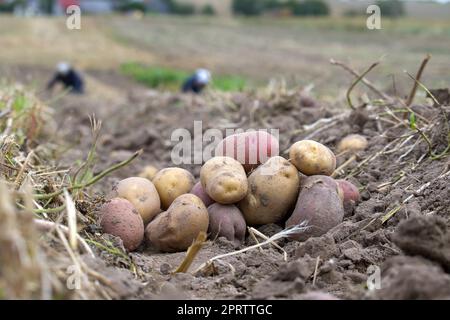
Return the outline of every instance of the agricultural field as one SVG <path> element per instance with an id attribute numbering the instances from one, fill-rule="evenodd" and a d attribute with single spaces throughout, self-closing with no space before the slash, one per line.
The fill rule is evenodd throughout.
<path id="1" fill-rule="evenodd" d="M 274 19 L 269 17 L 242 19 L 228 17 L 108 16 L 83 17 L 81 30 L 68 31 L 62 18 L 0 16 L 0 299 L 450 299 L 450 93 L 450 20 L 382 20 L 382 30 L 368 31 L 363 18 Z M 174 161 L 175 131 L 194 135 L 201 121 L 200 133 L 213 132 L 224 134 L 227 129 L 256 129 L 277 132 L 267 147 L 266 136 L 250 135 L 240 146 L 245 154 L 264 149 L 266 156 L 251 164 L 246 159 L 214 158 L 206 163 Z M 86 92 L 80 95 L 61 90 L 50 91 L 45 89 L 58 61 L 69 61 L 86 80 Z M 200 95 L 180 93 L 179 86 L 199 66 L 212 71 L 212 84 Z M 66 278 L 74 273 L 79 276 L 79 289 L 75 291 Z M 368 281 L 374 270 L 380 270 L 381 287 Z M 276 167 L 275 173 L 263 174 L 269 163 Z"/>

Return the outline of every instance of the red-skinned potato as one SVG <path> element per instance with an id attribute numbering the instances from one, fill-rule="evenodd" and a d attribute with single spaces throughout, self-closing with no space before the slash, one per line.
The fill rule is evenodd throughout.
<path id="1" fill-rule="evenodd" d="M 360 200 L 360 196 L 358 188 L 352 183 L 348 181 L 344 180 L 336 180 L 343 193 L 343 201 L 345 214 L 346 216 L 351 215 L 355 206 Z"/>
<path id="2" fill-rule="evenodd" d="M 160 211 L 160 199 L 157 191 L 153 183 L 146 178 L 136 177 L 131 177 L 126 179 L 121 180 L 118 184 L 113 187 L 112 197 L 118 197 L 126 199 L 132 203 L 141 216 L 145 224 L 154 218 Z"/>
<path id="3" fill-rule="evenodd" d="M 297 168 L 300 172 L 308 176 L 315 175 L 324 175 L 331 176 L 336 168 L 336 158 L 332 151 L 327 147 L 320 143 L 312 140 L 302 140 L 293 144 L 290 148 L 289 153 L 289 157 L 291 161 Z"/>
<path id="4" fill-rule="evenodd" d="M 310 237 L 317 237 L 322 235 L 343 221 L 344 211 L 342 197 L 340 193 L 340 188 L 337 183 L 331 178 L 327 176 L 312 176 L 304 179 L 301 188 L 294 211 L 286 223 L 286 227 L 290 227 L 301 224 L 303 222 L 307 222 L 308 229 L 291 237 L 294 239 L 303 241 Z"/>
<path id="5" fill-rule="evenodd" d="M 231 204 L 236 203 L 245 197 L 248 191 L 248 183 L 246 174 L 242 165 L 235 159 L 228 157 L 214 157 L 206 162 L 202 167 L 200 171 L 200 177 L 203 188 L 210 197 L 215 201 L 222 204 Z"/>
<path id="6" fill-rule="evenodd" d="M 328 176 L 316 175 L 314 176 L 310 176 L 305 179 L 303 179 L 300 188 L 300 192 L 304 188 L 311 188 L 314 184 L 318 183 L 322 183 L 333 189 L 337 188 L 338 195 L 342 202 L 344 201 L 344 192 L 337 181 L 333 178 L 332 178 Z"/>
<path id="7" fill-rule="evenodd" d="M 103 232 L 111 234 L 122 239 L 124 247 L 129 251 L 132 251 L 139 247 L 143 240 L 144 236 L 144 223 L 141 216 L 131 202 L 125 199 L 119 198 L 113 198 L 104 204 L 100 209 L 99 215 L 100 217 L 100 224 Z"/>
<path id="8" fill-rule="evenodd" d="M 322 175 L 313 175 L 315 176 L 310 176 L 302 180 L 302 182 L 300 188 L 302 190 L 305 188 L 310 188 L 314 185 L 318 183 L 324 184 L 334 189 L 336 188 L 341 198 L 343 199 L 343 191 L 339 189 L 339 185 L 335 179 L 331 177 Z"/>
<path id="9" fill-rule="evenodd" d="M 279 154 L 279 144 L 277 138 L 262 129 L 258 131 L 252 131 L 234 134 L 226 137 L 217 146 L 215 150 L 215 156 L 225 156 L 233 158 L 242 164 L 246 172 L 249 172 L 258 166 L 259 164 L 264 163 L 270 158 Z"/>
<path id="10" fill-rule="evenodd" d="M 214 203 L 214 201 L 205 191 L 202 186 L 201 182 L 200 181 L 196 183 L 190 192 L 190 193 L 195 195 L 199 197 L 202 200 L 206 207 L 208 207 Z"/>
<path id="11" fill-rule="evenodd" d="M 161 200 L 161 209 L 166 210 L 177 197 L 183 194 L 189 193 L 192 188 L 193 188 L 195 180 L 192 174 L 188 171 L 184 169 L 175 167 L 167 168 L 158 171 L 152 181 L 154 184 L 157 190 Z"/>
<path id="12" fill-rule="evenodd" d="M 249 190 L 245 198 L 237 204 L 243 214 L 248 225 L 261 225 L 265 224 L 276 223 L 284 218 L 290 208 L 294 205 L 298 195 L 299 189 L 299 175 L 296 167 L 287 160 L 281 157 L 277 156 L 271 158 L 265 163 L 252 172 L 248 178 Z"/>
<path id="13" fill-rule="evenodd" d="M 242 243 L 245 239 L 246 229 L 246 224 L 243 216 L 239 209 L 234 205 L 224 205 L 217 203 L 215 203 L 208 207 L 209 219 L 209 227 L 208 231 L 212 240 L 218 237 L 224 237 L 236 244 Z"/>
<path id="14" fill-rule="evenodd" d="M 189 248 L 193 241 L 198 235 L 202 231 L 206 233 L 208 229 L 209 221 L 208 211 L 201 199 L 192 194 L 183 194 L 175 199 L 170 206 L 167 211 L 161 213 L 152 221 L 148 224 L 145 230 L 145 236 L 152 246 L 163 252 L 174 252 L 183 251 Z"/>

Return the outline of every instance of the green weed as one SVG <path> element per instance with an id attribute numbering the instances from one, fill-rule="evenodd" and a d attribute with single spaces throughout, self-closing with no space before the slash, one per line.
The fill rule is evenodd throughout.
<path id="1" fill-rule="evenodd" d="M 179 90 L 185 80 L 189 77 L 190 73 L 182 70 L 178 70 L 164 67 L 152 66 L 147 66 L 134 62 L 130 62 L 122 65 L 121 70 L 122 73 L 149 87 L 158 89 Z M 244 89 L 246 85 L 245 79 L 237 76 L 217 75 L 213 75 L 212 88 L 222 91 L 240 91 Z"/>

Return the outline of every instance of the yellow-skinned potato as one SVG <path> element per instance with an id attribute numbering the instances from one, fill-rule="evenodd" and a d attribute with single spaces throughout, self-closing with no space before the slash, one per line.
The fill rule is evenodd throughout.
<path id="1" fill-rule="evenodd" d="M 339 143 L 337 147 L 337 151 L 338 153 L 347 152 L 352 152 L 352 153 L 364 150 L 366 149 L 368 145 L 368 141 L 367 140 L 364 136 L 357 134 L 352 134 L 343 138 Z"/>
<path id="2" fill-rule="evenodd" d="M 145 232 L 146 237 L 152 246 L 161 251 L 166 252 L 171 252 L 184 251 L 189 247 L 200 232 L 207 232 L 209 223 L 209 217 L 207 209 L 202 200 L 193 194 L 183 194 L 174 200 L 167 211 L 161 213 L 151 222 L 147 226 Z"/>
<path id="3" fill-rule="evenodd" d="M 141 172 L 140 171 L 139 177 L 145 178 L 151 181 L 155 177 L 156 173 L 160 170 L 155 167 L 151 165 L 147 166 L 145 166 Z"/>
<path id="4" fill-rule="evenodd" d="M 312 140 L 303 140 L 295 143 L 290 147 L 289 153 L 289 157 L 291 161 L 300 172 L 306 175 L 331 175 L 336 168 L 336 157 L 330 149 L 322 144 Z"/>
<path id="5" fill-rule="evenodd" d="M 160 211 L 160 199 L 157 191 L 153 183 L 147 179 L 139 177 L 130 177 L 119 182 L 113 189 L 113 196 L 123 198 L 131 202 L 137 210 L 146 224 L 153 219 Z"/>
<path id="6" fill-rule="evenodd" d="M 249 191 L 245 198 L 239 202 L 238 206 L 243 214 L 247 223 L 251 225 L 259 225 L 279 222 L 288 212 L 288 211 L 294 204 L 298 196 L 300 179 L 296 167 L 287 160 L 281 157 L 277 156 L 271 158 L 264 164 L 259 167 L 248 176 Z"/>
<path id="7" fill-rule="evenodd" d="M 179 196 L 183 194 L 189 193 L 194 186 L 195 180 L 192 174 L 188 171 L 184 169 L 175 167 L 161 169 L 155 176 L 152 181 L 154 184 L 157 190 L 161 200 L 161 206 L 163 210 L 167 210 L 174 200 Z"/>
<path id="8" fill-rule="evenodd" d="M 210 197 L 215 201 L 222 204 L 231 204 L 236 203 L 241 200 L 246 196 L 248 189 L 248 183 L 245 171 L 242 165 L 236 160 L 230 157 L 214 157 L 206 162 L 202 167 L 200 173 L 200 178 L 203 188 Z"/>

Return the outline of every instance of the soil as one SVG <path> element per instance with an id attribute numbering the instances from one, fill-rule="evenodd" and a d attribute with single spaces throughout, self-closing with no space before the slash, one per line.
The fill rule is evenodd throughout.
<path id="1" fill-rule="evenodd" d="M 209 274 L 171 273 L 183 260 L 185 252 L 169 254 L 159 253 L 144 244 L 135 252 L 127 254 L 128 259 L 93 247 L 100 258 L 88 263 L 111 280 L 118 298 L 135 299 L 337 299 L 431 299 L 450 298 L 450 175 L 442 175 L 449 170 L 449 157 L 432 160 L 427 156 L 427 145 L 414 137 L 402 145 L 397 144 L 399 137 L 406 132 L 404 127 L 390 123 L 374 116 L 377 107 L 364 107 L 352 112 L 323 104 L 302 91 L 283 94 L 272 92 L 263 93 L 211 94 L 195 96 L 149 90 L 130 83 L 127 79 L 115 74 L 97 73 L 93 70 L 89 75 L 90 82 L 102 89 L 101 94 L 92 89 L 84 96 L 68 95 L 52 103 L 59 123 L 58 139 L 71 148 L 58 159 L 61 165 L 69 166 L 86 155 L 92 142 L 89 115 L 94 113 L 102 122 L 102 133 L 98 145 L 98 171 L 129 157 L 138 149 L 144 149 L 143 154 L 128 166 L 107 177 L 93 188 L 92 199 L 102 198 L 119 179 L 137 175 L 144 166 L 150 164 L 160 168 L 172 166 L 170 153 L 174 144 L 169 140 L 174 129 L 185 128 L 192 132 L 194 121 L 202 121 L 203 129 L 239 127 L 245 129 L 280 128 L 280 149 L 284 157 L 291 143 L 303 138 L 314 139 L 327 145 L 334 150 L 340 139 L 349 134 L 356 133 L 366 136 L 370 147 L 359 154 L 340 177 L 346 177 L 360 188 L 362 199 L 344 221 L 324 235 L 301 242 L 282 240 L 277 241 L 287 253 L 288 259 L 284 261 L 282 252 L 272 245 L 222 259 Z M 211 257 L 236 250 L 235 244 L 221 238 L 206 243 L 190 268 L 191 273 Z M 431 120 L 442 116 L 437 106 L 418 105 L 413 107 L 417 114 Z M 437 154 L 447 146 L 442 138 L 442 126 L 437 125 L 430 133 L 434 150 Z M 120 247 L 120 239 L 102 234 L 97 225 L 85 225 L 81 232 L 112 241 Z M 374 267 L 381 269 L 381 289 L 368 289 L 367 282 Z M 283 229 L 278 225 L 265 225 L 257 229 L 269 237 Z M 383 224 L 378 220 L 406 200 L 405 205 Z M 200 165 L 182 165 L 198 178 Z M 88 205 L 82 214 L 96 216 L 96 205 Z M 299 130 L 321 119 L 329 119 L 308 131 Z M 255 243 L 248 236 L 239 249 Z M 339 165 L 348 159 L 349 155 L 338 156 Z"/>

